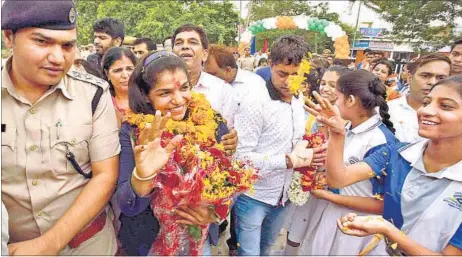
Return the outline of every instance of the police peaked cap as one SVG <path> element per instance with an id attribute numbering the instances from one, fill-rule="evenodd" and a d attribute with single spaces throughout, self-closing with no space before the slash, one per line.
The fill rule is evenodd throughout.
<path id="1" fill-rule="evenodd" d="M 42 28 L 56 30 L 68 30 L 76 28 L 77 13 L 74 4 L 72 0 L 51 0 L 46 1 L 40 0 L 5 0 L 1 9 L 1 24 L 2 30 L 15 30 L 23 28 L 32 27 Z"/>

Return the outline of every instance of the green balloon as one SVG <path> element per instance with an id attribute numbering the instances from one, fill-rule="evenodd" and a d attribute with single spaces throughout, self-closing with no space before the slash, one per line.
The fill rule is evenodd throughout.
<path id="1" fill-rule="evenodd" d="M 315 31 L 316 27 L 316 24 L 312 23 L 309 25 L 309 29 L 313 31 Z"/>
<path id="2" fill-rule="evenodd" d="M 329 25 L 329 21 L 325 20 L 323 20 L 323 24 L 325 28 L 326 27 Z"/>
<path id="3" fill-rule="evenodd" d="M 320 32 L 324 30 L 324 28 L 322 24 L 320 24 L 316 26 L 316 30 Z"/>

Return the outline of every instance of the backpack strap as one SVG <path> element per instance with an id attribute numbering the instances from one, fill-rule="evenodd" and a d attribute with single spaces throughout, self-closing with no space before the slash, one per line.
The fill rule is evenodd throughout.
<path id="1" fill-rule="evenodd" d="M 92 114 L 93 116 L 95 112 L 99 102 L 103 93 L 103 88 L 99 87 L 98 87 L 96 92 L 93 98 L 91 104 L 92 110 Z"/>

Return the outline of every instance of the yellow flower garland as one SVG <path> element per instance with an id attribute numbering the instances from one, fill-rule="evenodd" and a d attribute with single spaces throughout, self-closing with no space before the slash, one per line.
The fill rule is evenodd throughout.
<path id="1" fill-rule="evenodd" d="M 203 94 L 192 92 L 191 102 L 188 108 L 189 110 L 189 115 L 186 120 L 178 121 L 171 119 L 168 120 L 165 126 L 164 131 L 174 134 L 185 134 L 185 139 L 192 143 L 197 143 L 201 144 L 210 142 L 211 143 L 217 143 L 215 137 L 215 133 L 218 127 L 217 113 L 212 109 L 210 104 Z M 132 125 L 134 125 L 141 129 L 145 128 L 147 123 L 152 123 L 154 120 L 154 115 L 150 114 L 137 114 L 132 112 L 128 112 L 125 118 L 125 121 Z M 216 144 L 215 147 L 223 150 L 222 144 Z"/>
<path id="2" fill-rule="evenodd" d="M 300 64 L 299 69 L 298 67 L 297 75 L 293 75 L 289 76 L 289 89 L 294 95 L 298 95 L 299 92 L 302 84 L 306 79 L 305 75 L 310 73 L 311 66 L 309 61 L 305 58 L 304 58 Z"/>

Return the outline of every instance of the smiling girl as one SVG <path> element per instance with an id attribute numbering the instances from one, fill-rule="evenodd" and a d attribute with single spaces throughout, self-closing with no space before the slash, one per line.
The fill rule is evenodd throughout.
<path id="1" fill-rule="evenodd" d="M 338 226 L 346 234 L 357 236 L 365 236 L 373 234 L 381 234 L 385 236 L 389 255 L 462 255 L 462 97 L 462 77 L 461 75 L 439 81 L 433 86 L 429 94 L 424 97 L 423 105 L 418 111 L 419 128 L 418 132 L 425 140 L 410 144 L 404 143 L 379 147 L 363 161 L 347 167 L 343 162 L 343 152 L 339 151 L 345 143 L 345 132 L 338 109 L 324 99 L 322 104 L 309 111 L 318 116 L 318 120 L 328 126 L 331 134 L 328 149 L 328 182 L 331 186 L 344 187 L 378 176 L 385 177 L 384 192 L 384 211 L 382 216 L 361 216 L 351 213 L 338 220 Z"/>
<path id="2" fill-rule="evenodd" d="M 157 234 L 159 227 L 157 219 L 165 210 L 157 207 L 155 203 L 162 202 L 162 194 L 155 192 L 163 192 L 153 182 L 157 174 L 166 164 L 170 156 L 182 137 L 178 135 L 168 142 L 165 147 L 160 146 L 160 135 L 168 119 L 181 122 L 187 119 L 197 111 L 201 112 L 198 108 L 194 109 L 191 104 L 199 100 L 191 92 L 190 82 L 185 62 L 175 54 L 165 51 L 158 51 L 150 54 L 140 60 L 132 75 L 129 88 L 130 109 L 136 114 L 155 114 L 154 121 L 147 125 L 144 129 L 128 123 L 122 123 L 120 135 L 121 147 L 119 176 L 116 194 L 118 204 L 122 212 L 121 219 L 122 224 L 119 238 L 126 253 L 130 255 L 146 255 L 150 249 L 151 254 L 158 253 L 165 256 L 165 252 L 158 252 L 161 248 L 151 247 Z M 212 208 L 204 207 L 187 207 L 177 207 L 170 215 L 177 218 L 178 224 L 204 225 L 216 222 L 216 216 Z M 222 136 L 228 132 L 226 125 L 221 121 L 217 121 L 217 126 L 213 132 L 218 143 Z M 132 137 L 139 132 L 137 147 L 132 144 Z M 188 249 L 182 249 L 180 253 L 189 255 Z M 165 247 L 175 248 L 166 243 Z M 158 240 L 166 240 L 159 236 Z M 210 246 L 206 241 L 205 247 Z M 172 244 L 179 242 L 168 242 Z"/>

